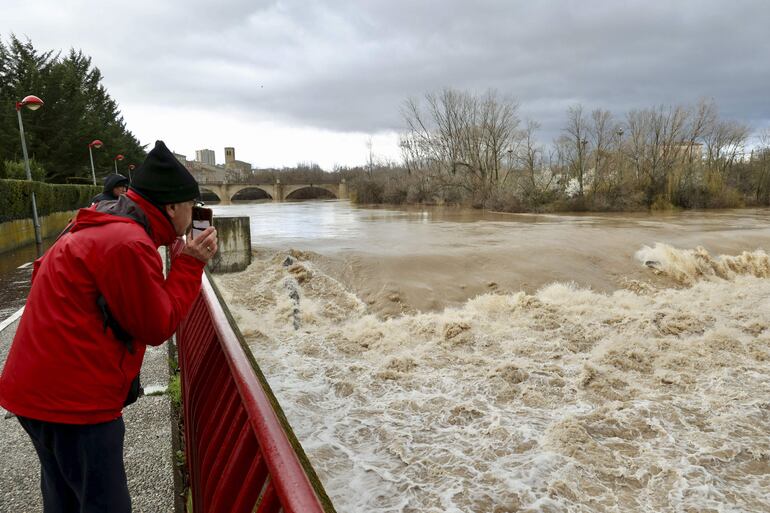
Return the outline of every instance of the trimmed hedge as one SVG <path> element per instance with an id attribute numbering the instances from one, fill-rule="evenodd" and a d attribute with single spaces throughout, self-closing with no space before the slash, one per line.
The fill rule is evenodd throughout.
<path id="1" fill-rule="evenodd" d="M 101 187 L 90 185 L 75 185 L 53 184 L 22 180 L 12 180 L 0 179 L 0 222 L 23 219 L 32 217 L 31 204 L 31 190 L 35 192 L 38 215 L 43 216 L 56 212 L 73 210 L 87 206 L 92 197 L 103 191 Z"/>

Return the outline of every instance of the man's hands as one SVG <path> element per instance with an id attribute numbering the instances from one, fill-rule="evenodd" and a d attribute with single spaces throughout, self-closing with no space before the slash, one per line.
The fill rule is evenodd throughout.
<path id="1" fill-rule="evenodd" d="M 218 240 L 216 230 L 212 225 L 203 231 L 193 240 L 188 232 L 186 245 L 182 251 L 183 254 L 187 254 L 207 263 L 212 256 L 216 253 Z"/>

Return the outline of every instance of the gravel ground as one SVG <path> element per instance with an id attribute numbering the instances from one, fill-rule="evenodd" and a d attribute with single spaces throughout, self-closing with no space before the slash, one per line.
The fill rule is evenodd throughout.
<path id="1" fill-rule="evenodd" d="M 134 513 L 170 513 L 174 511 L 170 402 L 167 395 L 141 397 L 136 403 L 124 409 L 126 432 L 124 455 Z M 0 513 L 21 513 L 42 511 L 42 502 L 39 487 L 39 466 L 35 452 L 29 439 L 15 418 L 5 419 L 6 412 L 0 408 Z M 168 382 L 167 349 L 165 344 L 156 348 L 147 348 L 142 369 L 142 383 L 144 387 L 165 388 Z M 18 321 L 0 332 L 0 362 L 4 364 Z"/>

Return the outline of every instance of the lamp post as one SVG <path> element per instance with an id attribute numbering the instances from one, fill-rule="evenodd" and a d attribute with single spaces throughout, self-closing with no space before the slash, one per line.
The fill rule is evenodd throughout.
<path id="1" fill-rule="evenodd" d="M 132 172 L 135 168 L 136 167 L 134 164 L 130 164 L 128 165 L 129 179 L 129 185 L 132 181 Z"/>
<path id="2" fill-rule="evenodd" d="M 92 148 L 100 149 L 103 145 L 101 140 L 96 139 L 88 144 L 90 160 L 92 172 L 93 184 L 97 185 L 96 181 L 95 172 L 92 153 Z"/>
<path id="3" fill-rule="evenodd" d="M 624 167 L 625 163 L 624 157 L 626 156 L 623 149 L 623 141 L 624 129 L 622 126 L 618 126 L 615 132 L 617 139 L 617 164 L 620 169 L 618 175 L 622 177 L 625 171 Z"/>
<path id="4" fill-rule="evenodd" d="M 114 159 L 115 172 L 117 175 L 117 161 L 123 160 L 124 158 L 125 157 L 121 154 L 117 154 Z"/>
<path id="5" fill-rule="evenodd" d="M 27 180 L 31 182 L 32 178 L 28 160 L 28 156 L 21 114 L 21 108 L 26 107 L 33 111 L 39 109 L 44 103 L 39 97 L 32 95 L 28 95 L 19 102 L 16 102 L 15 106 L 17 113 L 24 160 Z M 33 216 L 33 222 L 35 233 L 35 239 L 39 249 L 42 244 L 42 240 L 40 226 L 37 212 L 36 201 L 34 190 L 31 190 L 31 197 Z"/>
<path id="6" fill-rule="evenodd" d="M 584 137 L 580 142 L 582 149 L 580 153 L 580 178 L 579 182 L 580 194 L 581 198 L 583 195 L 583 185 L 585 177 L 585 154 L 586 148 L 588 141 Z"/>
<path id="7" fill-rule="evenodd" d="M 504 177 L 502 183 L 505 184 L 509 175 L 513 169 L 513 149 L 509 147 L 506 151 L 506 154 L 508 158 L 508 169 L 507 169 Z"/>

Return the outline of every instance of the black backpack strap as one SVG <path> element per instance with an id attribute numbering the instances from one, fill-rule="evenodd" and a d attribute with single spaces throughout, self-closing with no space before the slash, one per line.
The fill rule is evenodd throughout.
<path id="1" fill-rule="evenodd" d="M 114 335 L 119 341 L 125 345 L 130 354 L 134 354 L 133 336 L 124 329 L 118 322 L 112 314 L 103 295 L 100 294 L 97 299 L 97 303 L 103 316 L 103 329 L 106 333 L 107 326 L 111 329 Z"/>
<path id="2" fill-rule="evenodd" d="M 126 348 L 130 354 L 134 354 L 135 350 L 133 343 L 133 336 L 124 329 L 121 326 L 112 314 L 103 295 L 100 294 L 97 299 L 97 304 L 101 311 L 104 319 L 103 324 L 103 330 L 106 332 L 108 326 L 112 330 L 113 334 Z M 140 376 L 138 373 L 133 379 L 130 384 L 127 396 L 123 404 L 124 407 L 134 403 L 143 393 L 143 388 L 140 382 Z"/>

